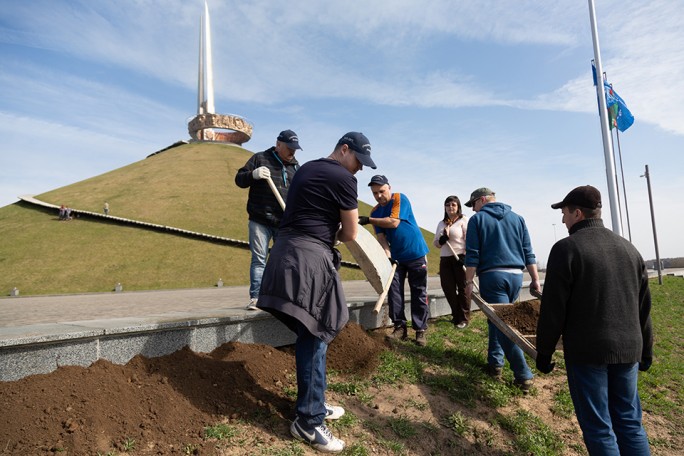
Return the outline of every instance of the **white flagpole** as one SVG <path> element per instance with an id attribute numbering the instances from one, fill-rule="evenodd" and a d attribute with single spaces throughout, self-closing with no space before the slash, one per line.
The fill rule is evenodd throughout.
<path id="1" fill-rule="evenodd" d="M 593 0 L 588 0 L 596 70 L 596 87 L 599 104 L 600 118 L 606 168 L 607 182 L 613 232 L 622 236 L 623 234 L 622 225 L 620 217 L 619 205 L 617 198 L 616 177 L 616 172 L 608 116 L 607 107 L 602 76 L 603 73 L 600 56 L 600 50 L 597 26 L 595 9 Z"/>

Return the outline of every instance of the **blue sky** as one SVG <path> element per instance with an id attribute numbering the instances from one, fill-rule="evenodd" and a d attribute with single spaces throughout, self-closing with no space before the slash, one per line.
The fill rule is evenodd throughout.
<path id="1" fill-rule="evenodd" d="M 474 188 L 488 186 L 527 221 L 535 251 L 544 265 L 553 242 L 567 235 L 560 213 L 549 208 L 575 186 L 592 184 L 604 194 L 604 221 L 611 227 L 604 154 L 590 65 L 593 52 L 587 1 L 459 0 L 430 1 L 422 0 L 246 2 L 209 0 L 212 29 L 216 112 L 243 116 L 255 126 L 252 139 L 243 147 L 256 152 L 272 146 L 279 130 L 295 129 L 304 149 L 296 155 L 302 162 L 328 155 L 341 135 L 350 130 L 362 131 L 370 138 L 379 173 L 387 175 L 394 189 L 409 196 L 420 226 L 433 231 L 443 214 L 444 197 L 455 193 L 465 202 Z M 197 74 L 199 22 L 204 6 L 203 0 L 95 0 L 79 1 L 4 1 L 0 13 L 0 207 L 16 202 L 18 195 L 38 194 L 122 167 L 187 137 L 187 121 L 197 113 Z M 670 0 L 638 1 L 600 0 L 596 5 L 603 69 L 636 118 L 634 125 L 620 136 L 628 208 L 620 185 L 625 238 L 629 234 L 624 212 L 629 211 L 632 240 L 646 260 L 655 257 L 646 179 L 640 177 L 649 164 L 661 258 L 684 256 L 684 244 L 678 234 L 683 212 L 684 116 L 684 7 Z M 366 168 L 358 174 L 360 200 L 374 203 L 366 184 L 375 172 Z"/>

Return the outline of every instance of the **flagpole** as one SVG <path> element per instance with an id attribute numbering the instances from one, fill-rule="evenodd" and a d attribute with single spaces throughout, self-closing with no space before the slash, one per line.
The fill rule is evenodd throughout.
<path id="1" fill-rule="evenodd" d="M 649 170 L 648 165 L 645 165 L 645 173 L 639 177 L 646 177 L 647 183 L 648 192 L 650 209 L 651 216 L 655 250 L 656 258 L 656 267 L 658 272 L 658 276 L 659 284 L 662 285 L 663 283 L 662 278 L 662 274 L 660 258 L 658 244 L 657 235 L 654 212 Z"/>
<path id="2" fill-rule="evenodd" d="M 619 214 L 619 206 L 617 202 L 617 193 L 615 179 L 616 174 L 612 144 L 608 119 L 607 106 L 603 82 L 599 76 L 603 74 L 602 66 L 600 56 L 600 50 L 595 9 L 593 0 L 588 0 L 595 62 L 596 66 L 597 82 L 596 87 L 599 104 L 600 118 L 605 160 L 609 202 L 611 211 L 612 231 L 622 236 L 622 226 Z"/>
<path id="3" fill-rule="evenodd" d="M 627 198 L 625 181 L 624 174 L 623 162 L 622 158 L 620 141 L 619 136 L 619 130 L 615 124 L 615 130 L 617 142 L 617 146 L 620 165 L 620 169 L 621 173 L 624 198 L 625 211 L 629 241 L 632 242 L 631 232 L 631 228 L 629 215 Z"/>

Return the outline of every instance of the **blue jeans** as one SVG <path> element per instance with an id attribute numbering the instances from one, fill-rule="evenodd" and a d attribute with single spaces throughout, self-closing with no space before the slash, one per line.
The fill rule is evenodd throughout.
<path id="1" fill-rule="evenodd" d="M 411 297 L 411 306 L 412 326 L 415 331 L 423 331 L 427 329 L 427 323 L 429 316 L 429 311 L 427 289 L 427 262 L 426 257 L 421 257 L 417 259 L 398 263 L 388 294 L 388 298 L 389 316 L 395 327 L 400 326 L 406 327 L 404 285 L 407 275 Z"/>
<path id="2" fill-rule="evenodd" d="M 297 338 L 295 346 L 295 355 L 298 390 L 296 404 L 296 415 L 310 428 L 320 426 L 326 417 L 325 398 L 325 392 L 327 388 L 326 375 L 326 354 L 328 345 L 320 339 L 312 335 L 304 325 L 297 321 Z"/>
<path id="3" fill-rule="evenodd" d="M 641 456 L 650 455 L 648 439 L 642 424 L 642 412 L 637 388 L 638 364 L 581 364 L 566 362 L 566 367 L 569 389 L 578 421 L 582 430 L 585 443 L 590 455 Z"/>
<path id="4" fill-rule="evenodd" d="M 534 378 L 532 372 L 527 364 L 523 351 L 507 337 L 488 319 L 488 364 L 497 367 L 504 367 L 504 355 L 508 360 L 516 380 L 521 381 Z M 523 274 L 498 271 L 490 271 L 479 274 L 479 284 L 481 297 L 489 304 L 504 303 L 514 303 L 518 298 L 522 285 Z"/>
<path id="5" fill-rule="evenodd" d="M 265 267 L 271 239 L 275 240 L 279 228 L 272 227 L 250 220 L 248 224 L 249 232 L 249 242 L 251 254 L 250 273 L 250 287 L 249 292 L 250 298 L 258 299 L 263 273 Z"/>

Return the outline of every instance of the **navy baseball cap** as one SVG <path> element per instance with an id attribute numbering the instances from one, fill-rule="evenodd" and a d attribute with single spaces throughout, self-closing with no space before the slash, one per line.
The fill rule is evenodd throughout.
<path id="1" fill-rule="evenodd" d="M 295 150 L 299 149 L 302 150 L 298 142 L 298 136 L 294 131 L 290 130 L 284 130 L 277 136 L 277 141 L 284 143 L 289 149 Z"/>
<path id="2" fill-rule="evenodd" d="M 376 175 L 372 177 L 368 186 L 378 185 L 382 186 L 383 185 L 389 184 L 389 182 L 386 176 L 382 175 Z"/>
<path id="3" fill-rule="evenodd" d="M 348 145 L 355 153 L 356 157 L 362 165 L 367 166 L 373 169 L 377 168 L 374 162 L 371 158 L 371 146 L 369 140 L 363 133 L 357 132 L 350 132 L 346 134 L 338 141 L 337 146 L 344 144 Z"/>

